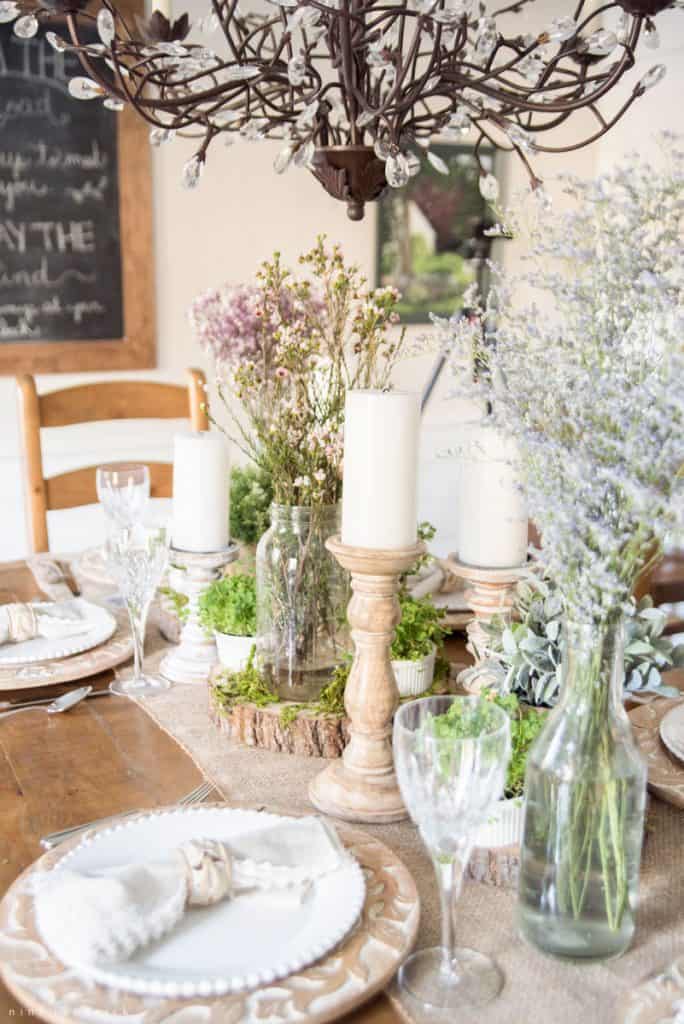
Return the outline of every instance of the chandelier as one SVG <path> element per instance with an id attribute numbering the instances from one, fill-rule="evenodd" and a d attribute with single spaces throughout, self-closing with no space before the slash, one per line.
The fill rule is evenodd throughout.
<path id="1" fill-rule="evenodd" d="M 533 170 L 534 153 L 566 152 L 590 144 L 608 131 L 640 95 L 663 79 L 665 67 L 658 63 L 645 74 L 610 117 L 603 116 L 598 104 L 634 64 L 637 45 L 658 46 L 654 16 L 667 6 L 681 6 L 681 0 L 618 0 L 597 6 L 592 0 L 579 0 L 574 13 L 537 26 L 534 34 L 511 34 L 510 27 L 535 0 L 519 0 L 492 10 L 477 0 L 265 0 L 260 11 L 248 10 L 246 0 L 211 0 L 212 10 L 198 25 L 206 42 L 189 42 L 189 16 L 172 21 L 156 10 L 150 19 L 124 17 L 109 0 L 93 13 L 86 10 L 88 0 L 0 0 L 0 21 L 13 21 L 16 35 L 27 38 L 37 33 L 40 23 L 53 28 L 55 13 L 64 16 L 63 36 L 49 30 L 46 37 L 56 51 L 77 53 L 86 74 L 69 80 L 69 93 L 81 100 L 100 100 L 113 111 L 130 105 L 149 123 L 151 143 L 160 145 L 179 135 L 197 138 L 197 149 L 182 171 L 186 187 L 198 184 L 210 146 L 218 139 L 282 139 L 273 168 L 281 174 L 292 164 L 309 169 L 331 195 L 346 202 L 350 219 L 362 219 L 365 202 L 378 198 L 387 187 L 402 188 L 426 161 L 438 172 L 448 173 L 448 166 L 430 146 L 439 139 L 472 139 L 481 174 L 480 187 L 485 198 L 494 200 L 499 186 L 480 158 L 483 144 L 514 152 L 527 168 L 533 185 L 540 183 Z M 553 145 L 552 132 L 582 109 L 592 114 L 592 128 L 573 144 Z M 607 11 L 618 13 L 615 29 L 602 27 Z"/>

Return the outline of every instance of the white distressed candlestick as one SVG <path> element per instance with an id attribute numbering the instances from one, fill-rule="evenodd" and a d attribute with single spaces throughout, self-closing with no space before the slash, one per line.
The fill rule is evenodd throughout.
<path id="1" fill-rule="evenodd" d="M 490 426 L 477 424 L 467 428 L 461 455 L 460 482 L 458 498 L 458 529 L 459 561 L 467 565 L 489 569 L 505 569 L 523 565 L 527 559 L 528 537 L 528 515 L 525 501 L 520 489 L 516 470 L 517 452 L 515 444 Z"/>
<path id="2" fill-rule="evenodd" d="M 219 659 L 213 633 L 208 634 L 199 621 L 199 597 L 221 574 L 221 570 L 239 557 L 239 545 L 231 544 L 222 550 L 204 553 L 182 551 L 172 547 L 170 551 L 170 560 L 173 565 L 184 571 L 182 582 L 175 587 L 188 598 L 187 616 L 182 628 L 179 644 L 169 652 L 161 662 L 160 669 L 162 675 L 173 682 L 182 683 L 203 683 L 207 681 L 211 670 Z"/>
<path id="3" fill-rule="evenodd" d="M 172 546 L 176 549 L 185 552 L 217 552 L 226 549 L 229 544 L 229 494 L 230 480 L 228 450 L 224 438 L 219 433 L 186 431 L 174 437 Z"/>
<path id="4" fill-rule="evenodd" d="M 345 412 L 344 472 L 342 508 L 342 543 L 350 547 L 387 551 L 404 549 L 415 544 L 417 532 L 417 474 L 420 419 L 419 395 L 407 392 L 386 392 L 375 390 L 352 390 L 347 393 Z"/>

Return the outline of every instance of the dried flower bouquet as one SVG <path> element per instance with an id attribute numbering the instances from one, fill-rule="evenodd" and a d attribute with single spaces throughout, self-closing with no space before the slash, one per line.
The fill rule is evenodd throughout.
<path id="1" fill-rule="evenodd" d="M 347 265 L 338 246 L 329 247 L 321 237 L 313 249 L 300 257 L 298 274 L 286 268 L 278 253 L 259 267 L 254 284 L 216 289 L 199 297 L 191 309 L 191 321 L 203 347 L 215 356 L 220 394 L 230 417 L 232 438 L 272 483 L 274 503 L 271 528 L 262 538 L 257 553 L 259 649 L 265 673 L 283 697 L 296 700 L 315 700 L 346 649 L 347 576 L 325 549 L 325 540 L 339 528 L 337 505 L 341 496 L 345 395 L 349 388 L 384 388 L 389 382 L 392 369 L 403 348 L 404 332 L 396 329 L 399 294 L 394 288 L 370 289 L 356 266 Z"/>

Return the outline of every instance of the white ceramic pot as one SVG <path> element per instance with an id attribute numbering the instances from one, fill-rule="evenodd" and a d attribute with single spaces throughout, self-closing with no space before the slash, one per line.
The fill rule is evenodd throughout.
<path id="1" fill-rule="evenodd" d="M 519 846 L 522 840 L 524 803 L 522 796 L 498 801 L 489 820 L 477 830 L 474 839 L 474 846 L 480 848 L 491 848 L 511 846 Z"/>
<path id="2" fill-rule="evenodd" d="M 217 647 L 219 660 L 221 666 L 232 671 L 238 671 L 244 668 L 248 662 L 251 651 L 256 642 L 256 636 L 242 636 L 220 633 L 215 631 L 214 635 Z"/>
<path id="3" fill-rule="evenodd" d="M 429 690 L 433 683 L 436 654 L 436 649 L 433 645 L 433 649 L 430 654 L 419 660 L 395 660 L 391 662 L 394 672 L 400 697 L 417 696 Z"/>

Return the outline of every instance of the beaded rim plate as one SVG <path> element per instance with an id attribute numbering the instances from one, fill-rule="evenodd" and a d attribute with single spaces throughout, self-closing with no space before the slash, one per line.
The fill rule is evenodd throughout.
<path id="1" fill-rule="evenodd" d="M 157 943 L 146 945 L 125 961 L 78 968 L 79 972 L 102 984 L 127 992 L 168 996 L 221 995 L 272 983 L 309 965 L 329 952 L 354 926 L 364 903 L 365 885 L 361 868 L 353 857 L 347 857 L 336 871 L 314 882 L 307 898 L 298 904 L 289 896 L 265 891 L 219 902 L 210 908 L 189 908 L 181 924 Z M 86 837 L 54 866 L 86 874 L 126 863 L 143 863 L 165 858 L 177 845 L 198 838 L 223 840 L 295 819 L 235 808 L 199 806 L 128 819 Z"/>
<path id="2" fill-rule="evenodd" d="M 49 638 L 39 637 L 18 643 L 0 645 L 0 668 L 33 664 L 66 658 L 92 649 L 109 640 L 116 630 L 117 624 L 113 615 L 103 607 L 76 596 L 69 603 L 88 625 L 88 629 L 74 636 Z M 32 606 L 38 609 L 51 606 L 55 602 L 33 602 Z"/>
<path id="3" fill-rule="evenodd" d="M 122 664 L 131 657 L 133 650 L 132 640 L 126 614 L 122 613 L 116 615 L 116 630 L 109 639 L 88 651 L 58 660 L 45 662 L 38 662 L 21 666 L 0 666 L 0 692 L 55 685 L 91 677 Z"/>
<path id="4" fill-rule="evenodd" d="M 383 990 L 414 946 L 419 922 L 419 902 L 415 882 L 402 862 L 383 844 L 362 831 L 344 826 L 337 829 L 341 840 L 360 865 L 366 882 L 362 910 L 356 925 L 337 946 L 312 965 L 295 971 L 280 981 L 263 984 L 254 989 L 217 996 L 199 995 L 188 998 L 141 995 L 117 992 L 80 977 L 63 966 L 44 946 L 35 928 L 33 890 L 37 877 L 52 869 L 64 856 L 66 845 L 44 855 L 15 881 L 0 904 L 0 975 L 12 994 L 31 1011 L 52 1024 L 78 1024 L 84 1020 L 136 1019 L 136 1024 L 160 1024 L 187 1013 L 189 1019 L 222 1021 L 228 1024 L 302 1024 L 321 1024 L 343 1016 Z M 154 818 L 177 808 L 170 808 L 138 816 L 136 821 Z M 198 809 L 186 809 L 183 813 L 196 813 Z M 79 843 L 73 840 L 68 847 L 75 848 Z"/>

